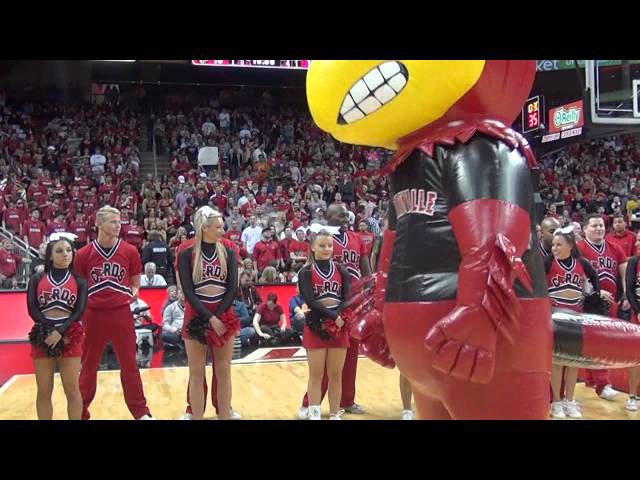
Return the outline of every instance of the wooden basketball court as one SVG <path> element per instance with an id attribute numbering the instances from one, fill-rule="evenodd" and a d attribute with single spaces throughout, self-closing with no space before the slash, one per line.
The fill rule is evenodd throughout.
<path id="1" fill-rule="evenodd" d="M 301 399 L 306 389 L 307 375 L 307 363 L 303 360 L 289 360 L 267 363 L 249 363 L 240 361 L 232 365 L 233 397 L 232 405 L 245 419 L 263 419 L 292 420 L 296 418 Z M 368 412 L 363 415 L 346 415 L 343 420 L 399 420 L 402 411 L 398 383 L 398 371 L 385 369 L 362 357 L 359 362 L 357 383 L 358 393 L 357 400 Z M 140 369 L 145 391 L 153 416 L 161 420 L 178 419 L 184 412 L 188 372 L 187 367 Z M 0 389 L 0 420 L 37 420 L 35 405 L 36 387 L 34 375 L 16 375 Z M 91 408 L 92 418 L 104 420 L 132 419 L 123 398 L 119 370 L 98 372 L 98 387 L 96 396 Z M 579 383 L 576 389 L 576 398 L 582 405 L 584 419 L 638 419 L 638 414 L 628 412 L 623 408 L 628 395 L 621 393 L 612 403 L 598 398 L 592 390 Z M 66 419 L 66 402 L 59 377 L 56 373 L 54 396 L 54 419 Z M 205 418 L 214 418 L 214 411 L 208 397 Z M 326 399 L 323 405 L 323 418 L 328 415 L 328 403 Z M 210 380 L 211 367 L 207 367 L 207 376 Z"/>

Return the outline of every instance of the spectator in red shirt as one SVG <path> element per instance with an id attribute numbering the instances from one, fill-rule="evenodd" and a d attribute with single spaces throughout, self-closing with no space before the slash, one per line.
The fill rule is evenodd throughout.
<path id="1" fill-rule="evenodd" d="M 117 186 L 112 183 L 112 177 L 109 175 L 105 177 L 105 183 L 99 187 L 98 193 L 102 196 L 106 193 L 108 193 L 110 199 L 114 199 L 117 192 Z"/>
<path id="2" fill-rule="evenodd" d="M 98 200 L 96 196 L 95 187 L 91 188 L 93 189 L 87 190 L 86 195 L 84 201 L 84 206 L 92 212 L 97 210 Z M 85 215 L 90 216 L 85 211 Z"/>
<path id="3" fill-rule="evenodd" d="M 55 219 L 51 222 L 49 224 L 47 232 L 47 236 L 49 236 L 53 233 L 67 232 L 68 228 L 67 224 L 64 219 L 64 214 L 61 210 L 55 213 Z"/>
<path id="4" fill-rule="evenodd" d="M 255 199 L 258 204 L 262 204 L 266 202 L 267 198 L 271 198 L 271 195 L 268 194 L 268 189 L 266 185 L 262 186 L 259 194 L 255 196 Z"/>
<path id="5" fill-rule="evenodd" d="M 123 233 L 123 239 L 127 242 L 135 246 L 139 251 L 142 247 L 143 241 L 144 229 L 137 224 L 136 216 L 131 216 L 129 225 L 122 227 Z"/>
<path id="6" fill-rule="evenodd" d="M 286 213 L 288 217 L 289 212 L 291 209 L 290 203 L 288 202 L 284 196 L 279 196 L 276 204 L 275 207 L 277 211 Z"/>
<path id="7" fill-rule="evenodd" d="M 627 229 L 627 226 L 624 215 L 620 214 L 613 215 L 613 228 L 611 232 L 606 235 L 605 239 L 619 246 L 627 257 L 633 256 L 636 237 L 634 233 Z"/>
<path id="8" fill-rule="evenodd" d="M 41 196 L 47 197 L 48 193 L 48 188 L 44 185 L 40 183 L 33 182 L 27 190 L 27 198 L 34 200 L 39 203 Z"/>
<path id="9" fill-rule="evenodd" d="M 16 235 L 21 236 L 23 232 L 22 228 L 24 221 L 23 215 L 21 211 L 16 207 L 16 202 L 10 199 L 9 203 L 9 207 L 5 210 L 3 218 L 3 228 L 11 227 L 10 228 Z"/>
<path id="10" fill-rule="evenodd" d="M 77 250 L 78 249 L 85 245 L 87 241 L 89 233 L 89 228 L 88 221 L 85 217 L 84 213 L 80 209 L 76 214 L 75 218 L 69 225 L 69 232 L 75 234 L 77 238 L 74 243 Z"/>
<path id="11" fill-rule="evenodd" d="M 44 208 L 42 212 L 42 220 L 46 225 L 53 221 L 56 217 L 58 212 L 65 210 L 62 201 L 61 197 L 56 197 L 53 202 Z"/>
<path id="12" fill-rule="evenodd" d="M 3 242 L 3 248 L 0 248 L 0 288 L 5 289 L 16 289 L 18 285 L 17 280 L 17 273 L 22 261 L 22 257 L 15 252 L 13 242 L 8 239 Z"/>
<path id="13" fill-rule="evenodd" d="M 284 310 L 277 302 L 279 297 L 274 293 L 268 293 L 267 302 L 258 306 L 253 321 L 253 327 L 255 334 L 265 340 L 268 340 L 275 336 L 278 328 L 283 332 L 286 330 L 286 319 Z"/>
<path id="14" fill-rule="evenodd" d="M 244 204 L 239 208 L 241 212 L 245 218 L 249 218 L 254 212 L 258 205 L 253 194 L 248 194 L 247 196 L 248 202 Z"/>
<path id="15" fill-rule="evenodd" d="M 373 248 L 375 241 L 375 234 L 369 231 L 368 223 L 364 220 L 361 220 L 358 225 L 358 234 L 364 246 L 365 252 L 370 259 Z"/>
<path id="16" fill-rule="evenodd" d="M 306 241 L 306 232 L 304 228 L 298 228 L 296 232 L 297 241 L 291 243 L 289 247 L 291 261 L 295 264 L 294 270 L 298 271 L 307 260 L 309 255 L 310 246 Z"/>
<path id="17" fill-rule="evenodd" d="M 253 252 L 254 264 L 259 274 L 273 261 L 276 261 L 276 265 L 280 265 L 281 261 L 280 248 L 279 250 L 278 242 L 273 239 L 273 230 L 269 227 L 262 230 L 262 240 L 255 245 Z"/>
<path id="18" fill-rule="evenodd" d="M 285 268 L 288 270 L 292 262 L 290 254 L 291 250 L 291 246 L 297 242 L 293 237 L 293 231 L 291 227 L 286 227 L 284 231 L 284 237 L 279 243 L 280 251 L 280 255 Z"/>
<path id="19" fill-rule="evenodd" d="M 39 184 L 46 188 L 46 189 L 51 188 L 55 185 L 53 181 L 50 177 L 50 172 L 48 169 L 44 169 L 46 170 L 43 170 L 42 174 L 39 180 Z"/>
<path id="20" fill-rule="evenodd" d="M 240 251 L 241 258 L 245 258 L 249 255 L 243 247 L 242 241 L 241 239 L 242 231 L 239 227 L 239 223 L 237 220 L 233 220 L 231 224 L 231 228 L 225 233 L 224 237 L 231 241 L 237 246 Z"/>
<path id="21" fill-rule="evenodd" d="M 22 234 L 24 235 L 24 240 L 27 245 L 36 248 L 45 240 L 46 234 L 46 226 L 40 219 L 40 214 L 38 210 L 33 210 L 31 214 L 31 219 L 25 221 L 23 224 Z"/>
<path id="22" fill-rule="evenodd" d="M 84 194 L 80 189 L 79 184 L 78 186 L 77 184 L 72 186 L 72 190 L 69 194 L 70 199 L 74 202 L 82 201 L 83 200 L 85 195 Z"/>
<path id="23" fill-rule="evenodd" d="M 126 208 L 132 212 L 135 216 L 137 214 L 138 204 L 138 199 L 137 195 L 131 192 L 131 186 L 127 184 L 124 186 L 124 190 L 120 196 L 120 203 L 119 208 L 122 209 Z"/>
<path id="24" fill-rule="evenodd" d="M 209 200 L 209 204 L 217 207 L 220 212 L 224 212 L 227 208 L 228 201 L 228 197 L 222 192 L 222 186 L 216 186 L 214 194 L 210 196 Z"/>

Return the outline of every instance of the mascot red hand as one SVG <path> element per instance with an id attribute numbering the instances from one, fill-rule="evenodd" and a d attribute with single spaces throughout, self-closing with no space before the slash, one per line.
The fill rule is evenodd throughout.
<path id="1" fill-rule="evenodd" d="M 495 365 L 495 349 L 498 332 L 502 334 L 509 342 L 513 341 L 513 330 L 517 329 L 521 308 L 513 287 L 513 278 L 518 277 L 527 289 L 531 291 L 531 279 L 520 259 L 529 242 L 529 214 L 516 205 L 501 201 L 483 199 L 462 204 L 450 212 L 449 216 L 462 257 L 459 273 L 457 306 L 431 329 L 425 338 L 425 346 L 433 352 L 433 366 L 438 370 L 462 379 L 485 384 L 491 380 Z M 496 231 L 509 233 L 495 235 Z"/>
<path id="2" fill-rule="evenodd" d="M 389 368 L 394 368 L 395 364 L 385 337 L 383 322 L 383 311 L 384 301 L 388 279 L 388 271 L 395 238 L 395 232 L 387 229 L 384 233 L 380 261 L 380 268 L 376 275 L 376 282 L 373 308 L 360 321 L 356 322 L 351 332 L 354 337 L 361 342 L 361 350 L 368 358 L 382 366 Z"/>

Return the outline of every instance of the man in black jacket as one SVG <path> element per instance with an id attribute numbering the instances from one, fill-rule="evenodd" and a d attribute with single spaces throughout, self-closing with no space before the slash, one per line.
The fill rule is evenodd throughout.
<path id="1" fill-rule="evenodd" d="M 149 262 L 155 263 L 157 273 L 163 276 L 168 283 L 170 283 L 170 269 L 173 263 L 172 253 L 167 243 L 162 238 L 158 232 L 151 231 L 148 238 L 149 242 L 142 250 L 142 263 L 145 264 Z"/>

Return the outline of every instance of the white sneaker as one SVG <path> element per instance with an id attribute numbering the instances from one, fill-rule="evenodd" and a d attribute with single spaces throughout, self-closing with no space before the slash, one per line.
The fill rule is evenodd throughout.
<path id="1" fill-rule="evenodd" d="M 228 419 L 229 420 L 241 420 L 242 418 L 241 414 L 238 412 L 232 409 L 230 411 L 230 415 Z M 220 418 L 219 415 L 217 416 L 218 420 Z"/>
<path id="2" fill-rule="evenodd" d="M 402 420 L 415 420 L 415 415 L 413 411 L 411 410 L 403 410 L 402 416 Z"/>
<path id="3" fill-rule="evenodd" d="M 600 394 L 600 397 L 604 399 L 609 401 L 613 401 L 616 396 L 617 396 L 619 392 L 613 389 L 610 385 L 606 385 Z"/>
<path id="4" fill-rule="evenodd" d="M 638 411 L 638 398 L 636 397 L 632 397 L 630 396 L 627 401 L 625 406 L 625 410 L 633 412 Z"/>
<path id="5" fill-rule="evenodd" d="M 317 406 L 309 406 L 308 410 L 309 414 L 308 419 L 311 420 L 321 420 L 321 408 L 318 404 Z"/>
<path id="6" fill-rule="evenodd" d="M 192 420 L 192 414 L 188 413 L 186 413 L 180 417 L 179 420 Z"/>
<path id="7" fill-rule="evenodd" d="M 573 419 L 579 419 L 583 418 L 579 407 L 577 403 L 578 402 L 565 400 L 564 405 L 564 409 L 566 413 L 566 415 Z"/>
<path id="8" fill-rule="evenodd" d="M 303 420 L 308 420 L 309 418 L 309 410 L 308 408 L 303 406 L 304 407 L 300 407 L 298 413 L 298 419 Z"/>
<path id="9" fill-rule="evenodd" d="M 148 414 L 145 414 L 145 415 L 139 418 L 138 420 L 156 420 L 155 418 Z"/>
<path id="10" fill-rule="evenodd" d="M 560 402 L 553 402 L 551 405 L 551 415 L 553 418 L 560 419 L 565 419 L 566 415 L 564 410 L 564 406 L 562 401 L 558 401 Z"/>
<path id="11" fill-rule="evenodd" d="M 341 416 L 338 414 L 331 414 L 329 420 L 342 420 Z"/>
<path id="12" fill-rule="evenodd" d="M 360 415 L 365 413 L 364 407 L 355 403 L 354 404 L 350 406 L 345 408 L 346 413 L 352 414 L 356 414 Z"/>

